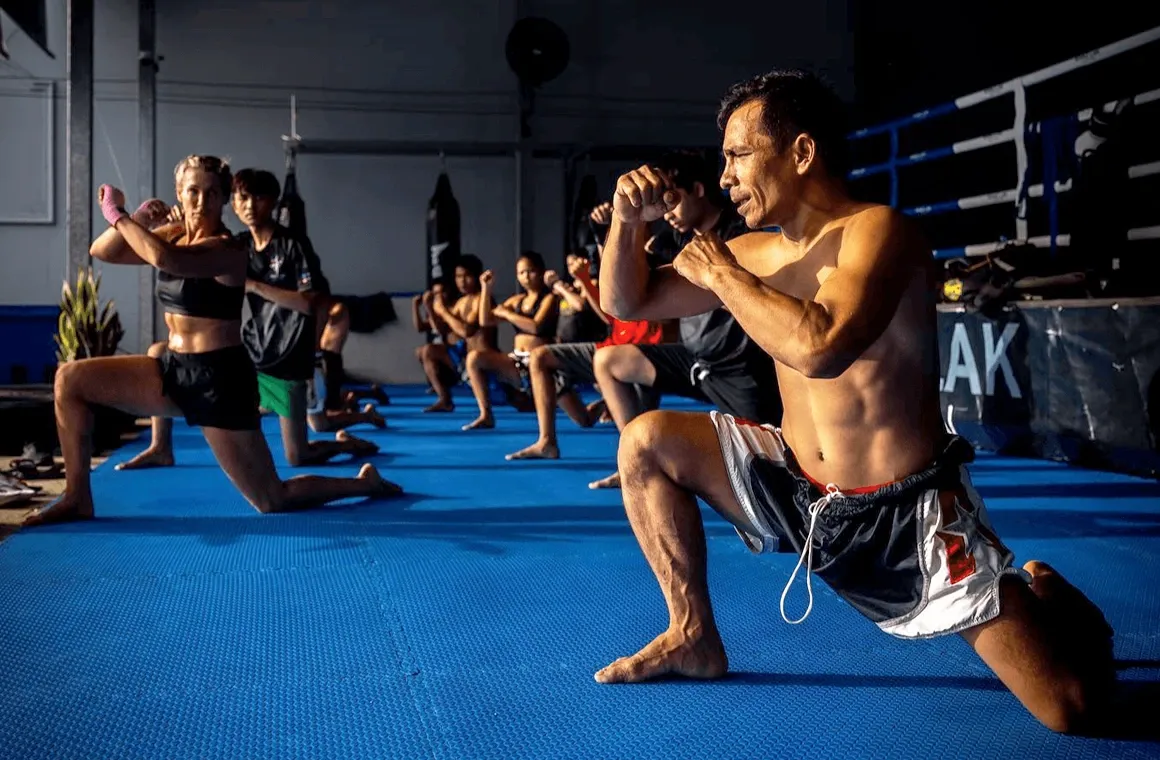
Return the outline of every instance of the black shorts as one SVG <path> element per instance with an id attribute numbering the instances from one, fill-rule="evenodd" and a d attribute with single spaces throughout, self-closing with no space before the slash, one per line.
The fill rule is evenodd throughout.
<path id="1" fill-rule="evenodd" d="M 515 351 L 507 355 L 513 362 L 519 374 L 519 385 L 514 389 L 533 395 L 533 386 L 530 374 L 530 352 Z M 573 390 L 567 376 L 558 370 L 553 377 L 557 397 Z M 501 384 L 506 387 L 514 387 L 506 379 L 501 376 Z"/>
<path id="2" fill-rule="evenodd" d="M 882 630 L 900 638 L 917 639 L 961 631 L 991 620 L 1000 613 L 999 580 L 1011 574 L 1030 582 L 1028 574 L 1013 566 L 1014 555 L 996 536 L 983 503 L 973 487 L 965 465 L 975 456 L 970 443 L 951 435 L 942 453 L 923 471 L 889 484 L 843 492 L 833 486 L 821 486 L 804 474 L 778 429 L 711 412 L 731 488 L 754 532 L 737 531 L 751 552 L 791 552 L 800 555 L 811 546 L 800 572 L 814 572 L 838 594 Z M 798 597 L 787 583 L 781 614 L 786 617 L 786 597 Z M 788 606 L 800 610 L 807 605 L 798 600 Z"/>
<path id="3" fill-rule="evenodd" d="M 772 361 L 764 352 L 754 350 L 744 359 L 729 366 L 711 366 L 699 361 L 686 347 L 678 343 L 640 345 L 637 346 L 655 368 L 657 377 L 652 388 L 658 393 L 676 395 L 710 403 L 725 413 L 745 419 L 780 425 L 782 410 L 776 375 Z"/>
<path id="4" fill-rule="evenodd" d="M 591 384 L 595 383 L 593 364 L 598 345 L 593 342 L 551 344 L 545 348 L 553 356 L 559 367 L 557 374 L 563 376 L 565 385 L 569 387 L 579 384 Z"/>
<path id="5" fill-rule="evenodd" d="M 177 405 L 189 426 L 236 430 L 255 430 L 259 428 L 259 396 L 257 372 L 247 351 L 242 345 L 203 353 L 187 354 L 173 352 L 167 349 L 158 360 L 162 378 L 162 393 Z"/>
<path id="6" fill-rule="evenodd" d="M 468 352 L 464 340 L 450 345 L 444 344 L 435 344 L 445 346 L 453 368 L 441 362 L 437 363 L 437 370 L 439 381 L 449 388 L 456 386 L 462 382 L 469 382 L 466 372 L 466 359 Z"/>

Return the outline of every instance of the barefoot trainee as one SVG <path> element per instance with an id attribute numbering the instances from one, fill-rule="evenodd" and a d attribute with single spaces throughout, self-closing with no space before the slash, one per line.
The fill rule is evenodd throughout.
<path id="1" fill-rule="evenodd" d="M 432 390 L 437 396 L 437 401 L 423 411 L 429 413 L 454 411 L 455 407 L 449 389 L 459 383 L 462 372 L 461 366 L 466 356 L 464 342 L 437 313 L 434 305 L 437 300 L 445 310 L 453 308 L 456 298 L 456 292 L 441 280 L 433 283 L 430 289 L 412 299 L 412 320 L 415 330 L 420 333 L 434 334 L 434 341 L 416 348 L 415 356 L 423 368 Z"/>
<path id="2" fill-rule="evenodd" d="M 637 681 L 668 673 L 711 678 L 727 672 L 727 661 L 708 596 L 704 532 L 695 497 L 701 497 L 734 525 L 750 550 L 799 552 L 805 573 L 815 572 L 853 606 L 890 635 L 914 639 L 959 632 L 1034 717 L 1056 732 L 1087 731 L 1113 680 L 1109 627 L 1093 604 L 1049 567 L 1032 561 L 1020 569 L 994 532 L 965 467 L 974 454 L 967 443 L 946 433 L 939 418 L 933 259 L 914 227 L 891 208 L 852 201 L 841 182 L 843 133 L 840 103 L 815 77 L 799 72 L 775 72 L 733 87 L 721 106 L 726 167 L 721 180 L 751 229 L 778 226 L 781 232 L 746 235 L 726 244 L 706 233 L 681 251 L 672 267 L 647 280 L 642 251 L 644 223 L 663 214 L 672 194 L 668 180 L 647 168 L 623 176 L 617 184 L 616 214 L 602 266 L 604 310 L 623 318 L 671 318 L 727 306 L 750 336 L 775 359 L 785 411 L 781 430 L 719 414 L 648 413 L 625 429 L 619 452 L 626 512 L 669 606 L 668 629 L 636 655 L 618 660 L 596 674 L 599 682 Z"/>
<path id="3" fill-rule="evenodd" d="M 323 279 L 308 242 L 297 238 L 273 220 L 273 210 L 280 192 L 278 180 L 269 172 L 244 168 L 233 177 L 233 210 L 248 229 L 237 241 L 249 249 L 249 266 L 246 287 L 251 316 L 243 328 L 243 341 L 259 373 L 260 406 L 278 415 L 286 460 L 291 467 L 321 464 L 338 455 L 371 456 L 379 450 L 375 444 L 340 431 L 333 441 L 309 441 L 307 431 L 307 386 L 314 371 L 315 309 L 319 299 L 313 285 Z M 136 457 L 116 467 L 121 470 L 174 465 L 170 418 L 158 417 L 153 419 L 153 438 L 150 447 Z M 160 359 L 166 346 L 160 342 L 151 347 L 148 355 Z"/>
<path id="4" fill-rule="evenodd" d="M 508 322 L 515 330 L 514 351 L 507 355 L 493 347 L 473 348 L 467 355 L 467 372 L 479 410 L 478 418 L 461 429 L 468 430 L 494 428 L 494 423 L 487 376 L 494 373 L 512 403 L 523 411 L 531 408 L 524 389 L 526 380 L 528 356 L 532 350 L 547 343 L 555 335 L 559 309 L 559 299 L 544 283 L 545 268 L 542 256 L 534 251 L 527 251 L 521 255 L 516 264 L 517 279 L 522 291 L 508 298 L 499 307 L 494 304 L 493 293 L 494 275 L 489 269 L 480 276 L 481 291 L 479 322 L 482 327 L 495 329 L 500 321 Z"/>
<path id="5" fill-rule="evenodd" d="M 148 265 L 158 269 L 158 294 L 170 332 L 168 345 L 159 357 L 129 356 L 70 361 L 59 369 L 54 386 L 59 439 L 66 464 L 66 488 L 61 498 L 32 514 L 26 524 L 93 517 L 90 477 L 93 406 L 103 405 L 141 416 L 184 417 L 190 425 L 199 426 L 226 475 L 257 511 L 272 512 L 309 508 L 339 499 L 358 496 L 388 496 L 401 492 L 398 486 L 383 480 L 370 464 L 363 466 L 357 478 L 340 479 L 304 475 L 283 482 L 277 475 L 270 450 L 259 428 L 257 373 L 241 340 L 241 320 L 248 255 L 222 224 L 222 208 L 231 188 L 231 173 L 226 163 L 212 156 L 190 156 L 175 168 L 177 196 L 185 211 L 183 220 L 150 232 L 153 218 L 134 218 L 125 213 L 123 193 L 104 185 L 97 196 L 109 227 L 92 245 L 90 255 L 108 263 Z"/>
<path id="6" fill-rule="evenodd" d="M 425 302 L 430 309 L 433 321 L 447 329 L 448 337 L 442 344 L 429 344 L 420 348 L 418 358 L 439 401 L 424 411 L 432 412 L 452 411 L 454 407 L 450 389 L 466 377 L 466 358 L 470 350 L 497 349 L 497 330 L 495 326 L 482 327 L 480 323 L 481 277 L 484 266 L 479 258 L 465 253 L 456 260 L 454 282 L 460 297 L 451 305 L 446 298 L 431 298 Z"/>
<path id="7" fill-rule="evenodd" d="M 593 359 L 604 346 L 659 343 L 663 337 L 663 324 L 650 322 L 625 322 L 611 318 L 600 308 L 598 285 L 590 276 L 588 259 L 577 256 L 569 265 L 569 270 L 594 314 L 610 328 L 608 336 L 599 342 L 564 342 L 542 346 L 531 352 L 528 363 L 528 372 L 537 414 L 539 437 L 532 445 L 505 456 L 509 460 L 538 459 L 556 459 L 560 455 L 556 427 L 555 409 L 558 403 L 573 421 L 582 427 L 591 427 L 596 422 L 607 405 L 586 408 L 572 387 L 576 384 L 596 382 Z"/>

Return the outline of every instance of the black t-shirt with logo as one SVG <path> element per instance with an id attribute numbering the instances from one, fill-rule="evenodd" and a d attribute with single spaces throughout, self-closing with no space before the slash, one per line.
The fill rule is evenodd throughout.
<path id="1" fill-rule="evenodd" d="M 714 366 L 739 366 L 746 363 L 748 353 L 760 349 L 752 342 L 732 315 L 722 307 L 703 314 L 679 319 L 680 341 L 697 359 Z M 722 210 L 721 215 L 714 227 L 716 233 L 724 242 L 750 232 L 741 216 L 732 207 Z M 678 251 L 690 242 L 694 236 L 692 232 L 679 235 Z"/>
<path id="2" fill-rule="evenodd" d="M 247 299 L 252 317 L 243 325 L 243 340 L 257 369 L 264 374 L 287 380 L 307 380 L 313 376 L 316 336 L 314 316 L 283 307 L 254 293 L 247 293 Z M 300 292 L 317 291 L 326 286 L 319 260 L 308 238 L 296 235 L 280 225 L 265 248 L 258 252 L 249 232 L 242 233 L 241 239 L 249 249 L 248 277 L 277 288 Z"/>

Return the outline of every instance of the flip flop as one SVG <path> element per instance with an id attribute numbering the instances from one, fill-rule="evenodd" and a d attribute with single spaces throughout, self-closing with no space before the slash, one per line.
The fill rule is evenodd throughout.
<path id="1" fill-rule="evenodd" d="M 18 479 L 0 475 L 0 508 L 8 508 L 30 500 L 38 494 L 42 489 L 36 486 L 31 486 Z"/>

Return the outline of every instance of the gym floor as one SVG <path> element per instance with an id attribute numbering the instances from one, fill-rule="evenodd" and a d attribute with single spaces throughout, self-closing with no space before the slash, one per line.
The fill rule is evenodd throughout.
<path id="1" fill-rule="evenodd" d="M 560 461 L 506 462 L 502 456 L 534 439 L 534 417 L 501 407 L 496 431 L 459 432 L 475 411 L 465 395 L 452 415 L 422 415 L 430 397 L 411 387 L 392 389 L 387 431 L 352 429 L 383 447 L 373 462 L 409 491 L 402 500 L 367 504 L 352 501 L 312 512 L 262 516 L 249 508 L 218 469 L 198 432 L 177 424 L 177 468 L 119 473 L 111 467 L 144 447 L 143 438 L 115 452 L 94 472 L 97 520 L 17 532 L 0 543 L 0 757 L 7 758 L 487 758 L 765 757 L 918 758 L 953 753 L 978 758 L 1160 758 L 1160 743 L 1058 736 L 1038 725 L 956 636 L 915 643 L 886 637 L 817 582 L 813 612 L 801 626 L 783 623 L 777 604 L 796 557 L 751 557 L 728 525 L 705 508 L 712 592 L 733 671 L 724 681 L 602 686 L 591 675 L 614 658 L 636 651 L 666 625 L 664 603 L 623 514 L 619 491 L 588 491 L 585 483 L 612 471 L 617 438 L 611 425 L 581 432 L 562 420 Z M 1044 462 L 980 455 L 972 471 L 1000 532 L 1020 557 L 1050 560 L 1101 606 L 1116 629 L 1116 652 L 1127 687 L 1154 694 L 1160 678 L 1160 483 Z M 791 616 L 805 608 L 800 578 L 788 603 Z M 275 419 L 263 421 L 277 460 L 281 455 Z M 313 472 L 353 473 L 356 465 L 340 462 Z"/>

